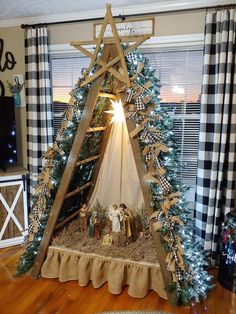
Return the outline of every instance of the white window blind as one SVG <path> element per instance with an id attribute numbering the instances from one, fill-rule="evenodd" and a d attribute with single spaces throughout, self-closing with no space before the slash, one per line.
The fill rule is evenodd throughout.
<path id="1" fill-rule="evenodd" d="M 203 54 L 202 49 L 191 50 L 183 49 L 176 51 L 164 51 L 153 53 L 145 53 L 149 60 L 149 66 L 156 70 L 156 74 L 160 79 L 162 87 L 160 92 L 161 100 L 161 106 L 167 109 L 174 119 L 174 137 L 181 148 L 180 163 L 181 161 L 181 180 L 189 186 L 194 186 L 196 181 L 198 148 L 199 136 L 200 104 L 201 83 L 202 77 Z"/>
<path id="2" fill-rule="evenodd" d="M 56 56 L 56 57 L 52 56 L 51 60 L 52 72 L 52 84 L 53 94 L 54 116 L 54 133 L 55 135 L 61 124 L 61 120 L 62 114 L 67 106 L 69 102 L 70 98 L 69 94 L 76 83 L 79 77 L 81 77 L 81 70 L 88 67 L 90 60 L 89 58 L 85 57 L 72 56 L 68 55 Z"/>

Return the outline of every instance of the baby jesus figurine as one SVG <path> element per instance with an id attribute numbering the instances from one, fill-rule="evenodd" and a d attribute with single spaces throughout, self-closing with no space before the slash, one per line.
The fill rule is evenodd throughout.
<path id="1" fill-rule="evenodd" d="M 87 215 L 89 208 L 86 204 L 83 204 L 82 208 L 80 208 L 79 217 L 79 227 L 80 231 L 86 231 L 87 229 Z"/>

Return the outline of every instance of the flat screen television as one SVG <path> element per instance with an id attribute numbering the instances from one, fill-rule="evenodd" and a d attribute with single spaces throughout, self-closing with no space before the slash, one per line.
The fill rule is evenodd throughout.
<path id="1" fill-rule="evenodd" d="M 14 101 L 13 97 L 5 97 L 1 96 L 0 99 L 0 169 L 5 170 L 10 166 L 16 164 L 17 162 L 16 138 L 16 131 L 15 114 L 15 110 Z"/>

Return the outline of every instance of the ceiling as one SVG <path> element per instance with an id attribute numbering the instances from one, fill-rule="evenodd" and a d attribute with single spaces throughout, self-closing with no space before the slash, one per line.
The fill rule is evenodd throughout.
<path id="1" fill-rule="evenodd" d="M 65 20 L 71 20 L 103 17 L 105 12 L 106 2 L 111 3 L 112 7 L 113 15 L 126 14 L 135 14 L 167 11 L 174 10 L 182 10 L 188 8 L 193 8 L 218 5 L 230 3 L 236 3 L 236 0 L 190 0 L 186 1 L 180 0 L 170 0 L 166 1 L 162 0 L 88 0 L 6 0 L 0 0 L 0 27 L 19 25 L 23 23 L 25 24 L 53 22 Z"/>

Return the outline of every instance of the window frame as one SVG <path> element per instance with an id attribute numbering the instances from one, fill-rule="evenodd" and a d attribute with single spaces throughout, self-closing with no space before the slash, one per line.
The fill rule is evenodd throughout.
<path id="1" fill-rule="evenodd" d="M 198 34 L 191 34 L 181 35 L 167 36 L 153 37 L 148 40 L 138 47 L 141 53 L 148 53 L 161 52 L 166 50 L 171 51 L 177 51 L 181 49 L 191 50 L 203 49 L 204 41 L 204 36 L 203 32 Z M 78 50 L 69 44 L 59 44 L 55 45 L 49 45 L 49 51 L 51 58 L 56 58 L 65 57 L 65 55 L 69 57 L 84 57 L 84 55 Z M 192 208 L 194 207 L 195 186 L 189 188 L 189 190 L 186 194 L 186 198 L 189 202 L 189 207 Z M 86 49 L 93 51 L 94 45 L 85 45 Z M 182 118 L 179 114 L 177 118 Z M 186 115 L 182 115 L 185 117 L 186 119 Z M 193 117 L 193 115 L 190 116 Z"/>

